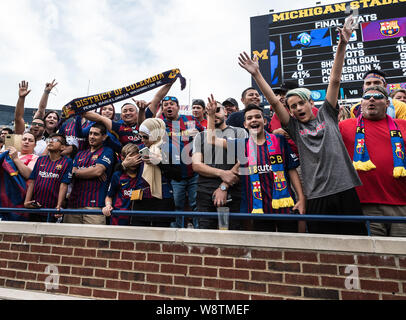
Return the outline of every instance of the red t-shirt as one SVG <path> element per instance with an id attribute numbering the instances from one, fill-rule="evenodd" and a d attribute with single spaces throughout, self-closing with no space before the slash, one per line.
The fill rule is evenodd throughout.
<path id="1" fill-rule="evenodd" d="M 358 174 L 364 186 L 357 187 L 357 192 L 360 199 L 361 203 L 371 203 L 389 205 L 406 205 L 406 177 L 396 179 L 393 175 L 394 166 L 392 148 L 388 124 L 386 118 L 378 121 L 371 121 L 364 118 L 365 128 L 365 142 L 371 160 L 377 168 L 367 172 L 358 171 Z M 339 123 L 339 127 L 346 147 L 352 160 L 354 154 L 357 119 L 349 119 Z M 400 120 L 396 119 L 395 121 L 402 133 L 404 140 L 406 136 L 406 120 Z"/>

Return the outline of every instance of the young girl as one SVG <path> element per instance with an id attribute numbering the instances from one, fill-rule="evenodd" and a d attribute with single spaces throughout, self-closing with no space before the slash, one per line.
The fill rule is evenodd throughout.
<path id="1" fill-rule="evenodd" d="M 313 102 L 311 98 L 311 92 L 303 88 L 292 90 L 286 95 L 287 103 L 293 115 L 292 117 L 277 98 L 271 88 L 260 73 L 257 56 L 252 61 L 246 53 L 240 55 L 240 66 L 250 72 L 263 93 L 274 109 L 280 120 L 282 125 L 292 138 L 298 147 L 301 163 L 305 195 L 308 200 L 306 210 L 307 214 L 354 215 L 362 215 L 362 211 L 355 187 L 360 186 L 361 182 L 354 168 L 343 143 L 338 126 L 338 98 L 346 48 L 353 31 L 353 18 L 349 17 L 342 28 L 339 28 L 340 38 L 327 92 L 326 99 L 317 116 L 312 113 Z M 365 225 L 360 223 L 318 222 L 310 222 L 308 226 L 309 232 L 327 234 L 366 234 Z"/>

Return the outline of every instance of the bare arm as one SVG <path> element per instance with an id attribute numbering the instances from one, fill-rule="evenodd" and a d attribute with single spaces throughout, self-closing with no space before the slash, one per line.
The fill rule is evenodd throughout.
<path id="1" fill-rule="evenodd" d="M 337 105 L 340 86 L 343 66 L 344 64 L 346 48 L 354 29 L 354 22 L 352 16 L 351 16 L 346 19 L 343 28 L 338 28 L 340 35 L 340 39 L 338 45 L 333 67 L 331 72 L 330 81 L 327 91 L 326 95 L 326 99 L 333 108 L 336 108 Z"/>
<path id="2" fill-rule="evenodd" d="M 65 200 L 68 188 L 68 185 L 64 183 L 61 183 L 58 195 L 58 200 L 56 209 L 60 209 L 62 206 L 64 200 Z"/>
<path id="3" fill-rule="evenodd" d="M 293 209 L 294 210 L 298 210 L 301 215 L 305 214 L 306 208 L 306 198 L 304 194 L 301 182 L 298 174 L 296 169 L 291 169 L 293 170 L 289 170 L 289 176 L 298 197 L 296 204 Z"/>
<path id="4" fill-rule="evenodd" d="M 48 102 L 49 95 L 54 87 L 59 83 L 57 83 L 55 82 L 55 78 L 52 82 L 53 83 L 46 83 L 45 89 L 40 101 L 38 109 L 35 114 L 34 117 L 35 118 L 44 118 L 46 113 L 46 109 Z"/>
<path id="5" fill-rule="evenodd" d="M 28 82 L 22 81 L 19 85 L 19 96 L 16 107 L 14 119 L 15 125 L 15 133 L 18 134 L 23 134 L 25 130 L 25 123 L 23 118 L 24 114 L 24 110 L 25 100 L 26 96 L 32 91 L 28 89 Z"/>
<path id="6" fill-rule="evenodd" d="M 96 164 L 96 165 L 91 167 L 78 169 L 79 168 L 74 168 L 72 172 L 75 173 L 76 178 L 85 179 L 93 179 L 102 177 L 106 170 L 105 166 L 100 164 Z"/>
<path id="7" fill-rule="evenodd" d="M 34 186 L 34 181 L 32 180 L 28 180 L 27 183 L 28 186 L 25 199 L 24 207 L 32 208 L 31 203 L 32 203 L 32 199 Z"/>
<path id="8" fill-rule="evenodd" d="M 205 177 L 212 178 L 219 178 L 228 185 L 232 185 L 236 184 L 239 180 L 238 174 L 235 173 L 239 170 L 235 167 L 231 170 L 223 170 L 211 167 L 207 165 L 202 162 L 203 157 L 203 153 L 195 153 L 192 157 L 193 166 L 193 170 L 199 174 Z"/>
<path id="9" fill-rule="evenodd" d="M 151 101 L 150 104 L 149 108 L 153 115 L 154 118 L 157 114 L 158 108 L 160 103 L 163 99 L 168 93 L 174 83 L 174 82 L 166 84 L 155 94 L 155 95 Z"/>
<path id="10" fill-rule="evenodd" d="M 113 199 L 111 197 L 107 196 L 106 195 L 105 202 L 105 206 L 102 210 L 103 214 L 107 217 L 110 217 L 113 210 L 112 203 L 113 203 Z"/>
<path id="11" fill-rule="evenodd" d="M 212 94 L 210 98 L 209 97 L 209 102 L 206 107 L 208 124 L 207 129 L 207 142 L 212 145 L 213 145 L 227 149 L 227 140 L 225 139 L 220 138 L 216 137 L 215 132 L 215 115 L 217 107 L 217 103 Z"/>
<path id="12" fill-rule="evenodd" d="M 81 115 L 90 121 L 103 123 L 106 127 L 108 131 L 112 131 L 112 120 L 102 116 L 100 114 L 93 112 L 87 112 Z"/>
<path id="13" fill-rule="evenodd" d="M 261 73 L 259 67 L 258 58 L 256 55 L 252 60 L 245 51 L 243 54 L 240 54 L 239 61 L 239 65 L 244 69 L 250 73 L 256 82 L 262 92 L 275 111 L 278 116 L 280 120 L 282 125 L 287 125 L 290 119 L 290 115 L 289 113 L 274 93 L 272 89 L 263 77 Z"/>

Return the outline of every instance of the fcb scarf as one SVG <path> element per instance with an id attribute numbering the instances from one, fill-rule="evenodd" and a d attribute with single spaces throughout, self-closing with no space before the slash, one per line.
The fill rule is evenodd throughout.
<path id="1" fill-rule="evenodd" d="M 387 116 L 388 125 L 390 133 L 392 148 L 394 163 L 394 168 L 393 175 L 395 178 L 406 177 L 405 145 L 403 141 L 402 134 L 394 120 L 389 116 Z M 365 126 L 364 121 L 362 115 L 357 118 L 357 127 L 355 141 L 355 147 L 353 161 L 355 169 L 361 171 L 369 171 L 375 169 L 376 167 L 371 160 L 368 151 L 366 147 L 365 138 Z"/>
<path id="2" fill-rule="evenodd" d="M 272 208 L 275 209 L 294 207 L 294 202 L 290 194 L 289 194 L 287 182 L 285 177 L 285 173 L 283 159 L 279 142 L 275 135 L 266 132 L 266 140 L 268 155 L 271 160 L 271 167 L 274 177 L 274 182 L 272 196 Z M 260 180 L 257 168 L 257 147 L 252 137 L 250 137 L 247 143 L 248 162 L 249 168 L 254 169 L 250 171 L 250 176 L 251 192 L 253 200 L 253 214 L 263 214 L 263 200 Z"/>
<path id="3" fill-rule="evenodd" d="M 173 82 L 178 78 L 180 78 L 181 84 L 181 90 L 184 90 L 186 86 L 186 79 L 181 74 L 179 69 L 175 69 L 157 75 L 147 79 L 117 90 L 113 90 L 108 92 L 82 98 L 74 99 L 62 108 L 62 118 L 59 125 L 71 117 L 77 115 L 99 108 L 131 98 L 169 83 Z"/>
<path id="4" fill-rule="evenodd" d="M 0 207 L 9 208 L 14 208 L 23 207 L 25 199 L 26 191 L 26 182 L 24 178 L 20 175 L 13 161 L 9 156 L 8 151 L 0 154 Z"/>

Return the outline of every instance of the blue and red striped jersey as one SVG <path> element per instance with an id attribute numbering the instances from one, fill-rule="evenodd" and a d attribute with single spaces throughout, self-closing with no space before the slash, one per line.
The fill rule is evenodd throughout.
<path id="1" fill-rule="evenodd" d="M 57 205 L 60 186 L 62 183 L 69 184 L 71 183 L 72 175 L 72 160 L 64 156 L 56 161 L 52 161 L 49 156 L 43 156 L 38 159 L 28 180 L 33 180 L 34 187 L 32 200 L 35 200 L 41 204 L 43 208 L 55 208 Z"/>
<path id="2" fill-rule="evenodd" d="M 60 133 L 64 134 L 67 140 L 68 144 L 71 144 L 71 140 L 77 140 L 78 144 L 78 151 L 82 151 L 87 149 L 89 147 L 87 139 L 84 137 L 79 137 L 77 130 L 76 131 L 77 126 L 76 122 L 81 120 L 81 117 L 75 117 L 77 118 L 72 118 L 67 120 L 62 126 L 59 130 L 59 134 Z M 90 121 L 87 121 L 82 124 L 81 122 L 81 128 L 84 129 L 88 127 L 92 124 Z"/>
<path id="3" fill-rule="evenodd" d="M 120 143 L 121 143 L 123 147 L 127 144 L 129 143 L 133 143 L 137 145 L 140 145 L 142 141 L 139 135 L 138 129 L 137 125 L 133 126 L 128 125 L 121 121 L 115 122 L 117 121 L 112 121 L 112 131 L 116 133 L 118 135 Z"/>
<path id="4" fill-rule="evenodd" d="M 103 147 L 94 152 L 89 149 L 78 153 L 73 163 L 73 166 L 79 169 L 92 167 L 101 164 L 106 168 L 105 177 L 101 178 L 87 179 L 83 179 L 75 178 L 73 181 L 73 186 L 69 201 L 69 207 L 72 208 L 97 207 L 104 207 L 105 199 L 107 192 L 111 175 L 112 167 L 114 160 L 114 153 L 109 147 Z"/>
<path id="5" fill-rule="evenodd" d="M 162 118 L 166 125 L 166 129 L 169 140 L 169 155 L 172 159 L 171 163 L 176 164 L 180 164 L 182 168 L 182 178 L 184 179 L 193 177 L 196 173 L 193 171 L 192 164 L 192 153 L 194 136 L 190 135 L 190 130 L 197 129 L 200 133 L 206 129 L 196 119 L 191 116 L 184 115 L 180 115 L 177 121 L 168 120 L 163 115 Z"/>
<path id="6" fill-rule="evenodd" d="M 272 173 L 270 158 L 268 154 L 268 147 L 265 142 L 262 146 L 257 145 L 257 162 L 258 160 L 257 170 L 259 175 L 263 200 L 263 209 L 265 213 L 270 213 L 275 214 L 279 213 L 284 214 L 290 213 L 291 208 L 285 208 L 277 210 L 272 208 L 272 195 L 274 183 L 274 177 Z M 240 166 L 242 174 L 241 175 L 242 188 L 241 209 L 241 213 L 250 213 L 253 209 L 252 191 L 250 177 L 247 173 L 250 171 L 246 170 L 243 170 L 248 168 L 248 162 L 240 159 L 241 166 Z M 276 135 L 280 142 L 281 151 L 284 161 L 285 175 L 289 191 L 294 200 L 294 194 L 291 189 L 288 171 L 297 168 L 300 164 L 298 158 L 291 150 L 284 136 Z M 237 148 L 231 150 L 245 150 L 245 156 L 248 156 L 246 148 L 248 139 L 237 139 L 233 140 L 229 140 L 228 143 L 235 144 L 232 148 Z"/>

